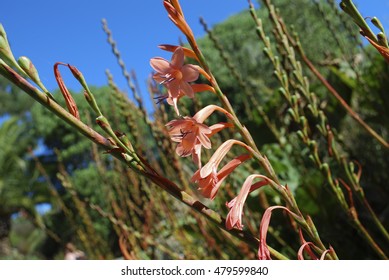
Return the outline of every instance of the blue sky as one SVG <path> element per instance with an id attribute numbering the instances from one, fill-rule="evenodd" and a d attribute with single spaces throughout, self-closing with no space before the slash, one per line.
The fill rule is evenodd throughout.
<path id="1" fill-rule="evenodd" d="M 59 1 L 37 0 L 33 1 L 9 0 L 2 0 L 0 16 L 0 21 L 6 29 L 15 57 L 23 55 L 28 56 L 38 69 L 42 80 L 49 90 L 54 90 L 57 86 L 53 74 L 53 64 L 59 61 L 69 63 L 76 66 L 85 76 L 89 84 L 101 86 L 108 83 L 104 72 L 107 68 L 113 73 L 115 80 L 121 89 L 128 91 L 125 81 L 106 41 L 106 37 L 101 27 L 101 19 L 106 18 L 128 69 L 135 69 L 142 89 L 151 70 L 149 63 L 150 57 L 159 56 L 170 57 L 170 54 L 160 51 L 156 45 L 165 43 L 177 44 L 180 34 L 167 17 L 160 0 L 126 1 L 113 0 L 109 1 L 98 0 L 92 1 L 73 0 Z M 199 16 L 203 16 L 211 26 L 226 19 L 230 16 L 247 8 L 247 0 L 181 0 L 185 15 L 196 36 L 203 36 L 204 32 L 198 21 Z M 378 16 L 389 29 L 389 0 L 355 0 L 364 16 Z M 66 75 L 67 70 L 63 68 L 65 83 L 74 90 L 80 89 L 70 75 Z"/>

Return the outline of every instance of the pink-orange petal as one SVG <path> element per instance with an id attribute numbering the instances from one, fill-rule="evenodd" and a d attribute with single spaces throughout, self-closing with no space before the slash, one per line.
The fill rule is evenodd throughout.
<path id="1" fill-rule="evenodd" d="M 178 98 L 180 94 L 180 90 L 181 84 L 180 86 L 181 82 L 178 80 L 175 79 L 171 81 L 170 82 L 165 84 L 168 90 L 168 93 L 170 97 L 174 98 Z"/>
<path id="2" fill-rule="evenodd" d="M 184 63 L 184 52 L 182 48 L 183 47 L 178 47 L 174 52 L 172 56 L 171 62 L 171 66 L 176 69 L 181 69 L 183 67 Z"/>
<path id="3" fill-rule="evenodd" d="M 187 96 L 191 98 L 195 97 L 194 96 L 194 92 L 192 88 L 187 82 L 183 81 L 181 81 L 180 86 L 180 92 L 181 92 Z"/>
<path id="4" fill-rule="evenodd" d="M 180 46 L 171 45 L 165 44 L 161 44 L 163 45 L 159 45 L 158 47 L 163 50 L 173 52 Z M 186 57 L 190 57 L 194 59 L 198 60 L 198 59 L 195 53 L 191 50 L 187 48 L 183 47 L 181 48 L 184 50 L 184 54 Z"/>
<path id="5" fill-rule="evenodd" d="M 181 142 L 184 149 L 191 151 L 197 143 L 197 136 L 195 132 L 194 131 L 190 131 L 185 133 L 187 134 L 182 138 L 182 142 Z"/>
<path id="6" fill-rule="evenodd" d="M 176 128 L 177 127 L 181 127 L 186 125 L 187 124 L 187 120 L 183 119 L 177 119 L 173 120 L 169 122 L 164 126 L 168 127 L 172 127 L 172 129 Z"/>
<path id="7" fill-rule="evenodd" d="M 209 127 L 211 131 L 210 135 L 208 136 L 210 137 L 224 129 L 224 128 L 233 127 L 234 125 L 230 123 L 219 123 L 215 124 Z"/>
<path id="8" fill-rule="evenodd" d="M 209 105 L 203 108 L 194 115 L 193 117 L 197 122 L 201 123 L 205 121 L 215 110 L 222 112 L 228 117 L 230 117 L 230 114 L 224 109 L 218 106 L 214 105 Z"/>
<path id="9" fill-rule="evenodd" d="M 172 71 L 171 70 L 170 64 L 166 59 L 159 57 L 155 57 L 150 60 L 150 64 L 152 68 L 156 71 L 161 74 L 166 74 Z"/>
<path id="10" fill-rule="evenodd" d="M 187 82 L 192 82 L 197 80 L 199 76 L 199 72 L 197 68 L 190 64 L 186 64 L 181 68 L 181 72 L 183 76 L 183 78 L 182 79 Z"/>
<path id="11" fill-rule="evenodd" d="M 197 144 L 192 151 L 192 159 L 195 165 L 200 169 L 201 167 L 201 145 L 199 144 Z"/>
<path id="12" fill-rule="evenodd" d="M 211 134 L 212 132 L 212 131 L 208 126 L 201 123 L 196 122 L 196 126 L 199 128 L 202 133 L 207 134 Z M 194 121 L 196 120 L 192 118 Z"/>
<path id="13" fill-rule="evenodd" d="M 170 97 L 170 99 L 169 101 L 169 97 L 167 100 L 168 103 L 173 106 L 175 111 L 177 115 L 180 115 L 177 102 L 178 102 L 179 97 Z M 170 101 L 171 99 L 171 103 L 168 102 Z"/>
<path id="14" fill-rule="evenodd" d="M 204 178 L 210 174 L 214 168 L 217 168 L 221 161 L 225 156 L 234 144 L 238 144 L 242 143 L 243 144 L 242 142 L 235 140 L 231 139 L 226 141 L 214 152 L 214 153 L 207 164 L 203 166 L 201 170 L 200 171 L 200 175 L 203 179 Z"/>
<path id="15" fill-rule="evenodd" d="M 161 77 L 161 73 L 157 73 L 153 75 L 153 79 L 158 83 L 160 84 L 164 82 L 166 79 L 166 78 Z"/>
<path id="16" fill-rule="evenodd" d="M 191 85 L 194 91 L 194 92 L 198 92 L 209 91 L 215 93 L 215 89 L 211 86 L 206 84 L 193 84 Z"/>
<path id="17" fill-rule="evenodd" d="M 211 142 L 209 138 L 204 134 L 202 133 L 198 133 L 197 138 L 204 147 L 204 148 L 209 149 L 211 148 Z"/>
<path id="18" fill-rule="evenodd" d="M 178 156 L 182 157 L 186 157 L 190 155 L 191 155 L 191 150 L 188 150 L 183 147 L 182 143 L 181 143 L 177 145 L 176 152 Z"/>
<path id="19" fill-rule="evenodd" d="M 234 205 L 228 214 L 226 218 L 226 227 L 229 231 L 230 230 L 235 227 L 236 227 L 241 230 L 243 227 L 241 220 L 242 215 L 243 205 L 241 202 L 237 201 L 234 204 Z"/>

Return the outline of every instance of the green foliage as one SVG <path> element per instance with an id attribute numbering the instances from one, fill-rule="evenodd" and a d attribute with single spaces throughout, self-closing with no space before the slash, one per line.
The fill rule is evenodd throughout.
<path id="1" fill-rule="evenodd" d="M 14 117 L 2 123 L 0 127 L 0 145 L 2 148 L 0 155 L 0 213 L 8 213 L 10 214 L 21 207 L 26 207 L 32 210 L 33 208 L 33 203 L 30 196 L 28 194 L 40 189 L 33 189 L 38 186 L 33 182 L 36 178 L 34 175 L 28 174 L 28 163 L 25 161 L 24 156 L 27 151 L 28 146 L 31 144 L 31 139 L 24 123 L 19 123 L 18 118 Z"/>

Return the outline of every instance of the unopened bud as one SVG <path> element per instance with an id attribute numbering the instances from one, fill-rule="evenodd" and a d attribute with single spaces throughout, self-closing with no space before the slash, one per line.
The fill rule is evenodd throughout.
<path id="1" fill-rule="evenodd" d="M 82 74 L 76 67 L 69 64 L 68 63 L 68 67 L 75 78 L 81 83 L 82 78 L 83 80 L 83 76 Z"/>
<path id="2" fill-rule="evenodd" d="M 16 68 L 24 74 L 23 71 L 18 64 L 15 59 L 10 48 L 7 40 L 5 36 L 1 35 L 3 36 L 0 36 L 0 58 L 2 59 L 11 66 L 12 66 Z M 0 32 L 2 32 L 1 29 Z"/>
<path id="3" fill-rule="evenodd" d="M 35 67 L 29 58 L 25 57 L 26 56 L 21 56 L 20 58 L 19 56 L 18 63 L 19 65 L 24 71 L 35 83 L 39 83 L 40 81 L 40 80 L 37 69 Z"/>
<path id="4" fill-rule="evenodd" d="M 88 103 L 91 103 L 92 101 L 91 97 L 90 96 L 86 90 L 84 90 L 84 96 Z"/>
<path id="5" fill-rule="evenodd" d="M 377 38 L 378 42 L 380 45 L 388 48 L 388 43 L 386 35 L 382 32 L 380 32 L 377 34 Z"/>
<path id="6" fill-rule="evenodd" d="M 346 12 L 347 8 L 348 8 L 346 4 L 342 1 L 339 3 L 340 8 Z"/>
<path id="7" fill-rule="evenodd" d="M 382 24 L 378 18 L 377 17 L 373 17 L 371 20 L 372 23 L 379 29 L 380 29 L 381 32 L 385 33 L 384 28 Z"/>

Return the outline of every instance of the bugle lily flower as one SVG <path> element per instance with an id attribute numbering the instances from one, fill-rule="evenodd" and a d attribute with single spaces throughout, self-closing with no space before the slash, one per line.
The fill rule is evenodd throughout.
<path id="1" fill-rule="evenodd" d="M 184 51 L 182 47 L 177 47 L 173 54 L 170 62 L 163 58 L 159 57 L 152 58 L 150 61 L 151 66 L 157 73 L 153 75 L 154 80 L 163 85 L 167 88 L 168 92 L 168 97 L 172 102 L 176 112 L 179 116 L 179 111 L 177 106 L 177 102 L 180 97 L 185 95 L 191 98 L 195 97 L 194 96 L 194 91 L 189 83 L 194 81 L 198 79 L 199 75 L 199 71 L 197 66 L 190 64 L 184 64 Z"/>
<path id="2" fill-rule="evenodd" d="M 224 128 L 233 126 L 229 123 L 219 123 L 209 127 L 202 123 L 216 110 L 223 112 L 229 119 L 231 116 L 227 111 L 220 107 L 215 105 L 209 105 L 202 109 L 192 117 L 183 117 L 183 118 L 170 121 L 166 126 L 169 127 L 168 132 L 172 140 L 179 143 L 176 149 L 177 154 L 182 157 L 186 157 L 192 155 L 193 160 L 198 167 L 201 168 L 201 148 L 203 147 L 207 149 L 211 149 L 211 144 L 210 137 Z"/>
<path id="3" fill-rule="evenodd" d="M 226 229 L 230 230 L 235 227 L 239 229 L 243 229 L 242 219 L 243 213 L 243 207 L 247 198 L 248 194 L 259 188 L 268 184 L 270 180 L 266 176 L 260 175 L 249 175 L 246 179 L 242 186 L 242 187 L 237 197 L 236 197 L 226 204 L 230 210 L 227 216 L 226 221 Z M 252 184 L 253 180 L 257 178 L 263 179 L 255 184 Z"/>
<path id="4" fill-rule="evenodd" d="M 245 161 L 252 157 L 250 154 L 243 154 L 233 159 L 228 163 L 218 172 L 216 174 L 212 173 L 205 178 L 201 178 L 200 174 L 200 170 L 197 170 L 194 174 L 191 179 L 192 182 L 198 183 L 199 187 L 198 189 L 205 198 L 214 199 L 222 182 L 226 179 L 228 175 L 234 171 L 237 167 Z"/>

